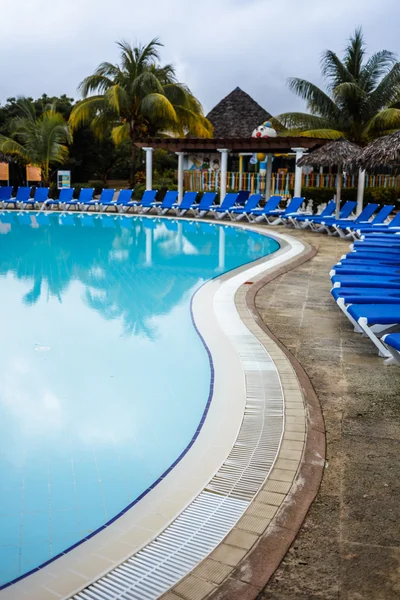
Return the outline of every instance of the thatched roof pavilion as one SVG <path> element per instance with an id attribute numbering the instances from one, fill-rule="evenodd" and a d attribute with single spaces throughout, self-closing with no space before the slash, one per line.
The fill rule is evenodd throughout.
<path id="1" fill-rule="evenodd" d="M 215 138 L 247 138 L 251 137 L 253 130 L 264 122 L 271 118 L 271 115 L 244 91 L 237 87 L 228 95 L 224 98 L 208 113 L 207 117 L 214 127 L 214 134 Z"/>
<path id="2" fill-rule="evenodd" d="M 357 161 L 357 163 L 361 169 L 371 172 L 375 171 L 380 167 L 400 166 L 400 130 L 380 138 L 378 138 L 369 144 L 361 153 Z"/>
<path id="3" fill-rule="evenodd" d="M 330 142 L 325 145 L 320 147 L 308 154 L 302 157 L 298 162 L 298 166 L 333 167 L 339 167 L 343 170 L 345 168 L 354 168 L 355 163 L 360 153 L 360 147 L 344 139 L 341 139 Z"/>

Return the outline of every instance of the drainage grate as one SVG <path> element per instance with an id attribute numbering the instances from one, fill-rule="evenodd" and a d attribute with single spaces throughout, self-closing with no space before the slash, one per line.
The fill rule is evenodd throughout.
<path id="1" fill-rule="evenodd" d="M 234 293 L 237 288 L 237 276 L 221 285 L 214 297 L 214 308 L 221 327 L 240 356 L 245 376 L 246 390 L 246 403 L 242 424 L 235 443 L 226 460 L 204 490 L 156 539 L 123 563 L 73 597 L 76 600 L 156 600 L 189 572 L 221 542 L 240 518 L 264 482 L 273 466 L 280 446 L 284 424 L 284 403 L 281 383 L 274 363 L 265 349 L 240 319 L 234 304 Z"/>

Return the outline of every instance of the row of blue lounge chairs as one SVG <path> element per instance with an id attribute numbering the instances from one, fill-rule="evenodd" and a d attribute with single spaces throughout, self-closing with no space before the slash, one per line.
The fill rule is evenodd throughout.
<path id="1" fill-rule="evenodd" d="M 356 241 L 351 245 L 349 253 L 343 256 L 333 268 L 330 274 L 333 286 L 331 293 L 337 304 L 352 323 L 356 331 L 368 336 L 376 346 L 380 355 L 384 357 L 387 364 L 400 364 L 400 333 L 395 331 L 400 331 L 400 235 L 389 228 L 382 228 L 380 232 L 375 232 L 366 231 L 360 240 Z"/>
<path id="2" fill-rule="evenodd" d="M 228 193 L 221 204 L 216 204 L 216 192 L 205 192 L 200 201 L 196 202 L 198 194 L 194 192 L 185 192 L 182 201 L 178 204 L 178 191 L 168 191 L 162 202 L 156 201 L 157 190 L 145 191 L 141 201 L 132 200 L 133 190 L 121 190 L 117 196 L 114 189 L 104 189 L 98 199 L 94 199 L 94 188 L 82 188 L 77 199 L 73 199 L 74 190 L 70 188 L 61 189 L 58 200 L 48 198 L 49 188 L 37 188 L 32 197 L 32 190 L 28 187 L 19 187 L 15 197 L 11 196 L 12 187 L 1 187 L 0 192 L 0 209 L 13 207 L 20 209 L 39 208 L 50 209 L 55 208 L 63 210 L 89 210 L 104 211 L 127 212 L 131 210 L 144 214 L 153 211 L 161 215 L 172 213 L 179 217 L 185 215 L 195 217 L 213 216 L 219 219 L 228 217 L 232 220 L 239 220 L 245 218 L 251 222 L 263 221 L 271 223 L 288 213 L 296 213 L 303 202 L 304 198 L 293 198 L 288 207 L 284 211 L 278 208 L 283 197 L 277 195 L 270 198 L 263 208 L 258 207 L 262 198 L 261 194 L 245 195 L 245 204 L 238 204 L 243 193 Z"/>

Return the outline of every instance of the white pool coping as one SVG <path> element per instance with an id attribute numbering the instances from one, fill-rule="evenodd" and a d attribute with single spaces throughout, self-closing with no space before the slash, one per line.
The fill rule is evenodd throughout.
<path id="1" fill-rule="evenodd" d="M 0 592 L 0 600 L 68 598 L 82 590 L 147 546 L 186 509 L 203 493 L 205 488 L 212 489 L 210 482 L 225 462 L 235 444 L 241 426 L 246 405 L 246 388 L 245 379 L 246 347 L 253 335 L 240 318 L 235 305 L 235 295 L 240 286 L 248 280 L 264 274 L 301 254 L 305 248 L 302 243 L 286 235 L 252 227 L 251 230 L 276 239 L 284 245 L 275 253 L 247 267 L 243 267 L 209 282 L 196 293 L 193 300 L 193 313 L 196 324 L 212 355 L 215 373 L 214 394 L 206 420 L 194 445 L 169 474 L 138 503 L 108 527 L 87 541 L 38 571 Z M 283 432 L 283 416 L 279 436 L 280 440 Z M 230 526 L 241 517 L 239 512 Z M 253 369 L 254 365 L 247 363 L 247 368 Z M 276 371 L 271 360 L 271 371 Z M 188 572 L 195 565 L 188 565 Z M 239 339 L 248 336 L 247 341 Z M 247 498 L 242 508 L 246 508 Z"/>

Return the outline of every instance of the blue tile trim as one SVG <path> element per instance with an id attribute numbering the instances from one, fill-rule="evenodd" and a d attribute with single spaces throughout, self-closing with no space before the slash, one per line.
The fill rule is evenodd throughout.
<path id="1" fill-rule="evenodd" d="M 142 499 L 163 480 L 184 457 L 193 445 L 197 438 L 204 424 L 213 398 L 215 373 L 214 366 L 211 353 L 204 339 L 196 325 L 193 313 L 193 302 L 195 294 L 204 286 L 211 281 L 221 276 L 236 270 L 235 268 L 226 271 L 207 280 L 196 290 L 191 299 L 190 304 L 190 312 L 192 323 L 207 353 L 210 366 L 210 385 L 208 399 L 197 429 L 189 443 L 179 456 L 161 476 L 139 496 L 119 513 L 105 524 L 62 552 L 53 557 L 39 566 L 16 578 L 0 586 L 0 591 L 5 589 L 33 574 L 39 571 L 59 558 L 65 555 L 106 528 L 123 515 Z M 235 226 L 219 223 L 214 226 L 221 227 L 233 227 Z M 256 261 L 250 261 L 244 264 L 239 268 L 241 268 Z M 280 248 L 279 244 L 277 249 L 265 256 L 270 256 L 274 252 Z M 170 219 L 173 220 L 189 221 L 186 219 Z M 121 217 L 132 218 L 124 215 L 119 215 Z M 152 218 L 150 215 L 144 218 Z M 161 219 L 158 215 L 157 219 Z M 54 211 L 53 214 L 59 211 Z"/>

